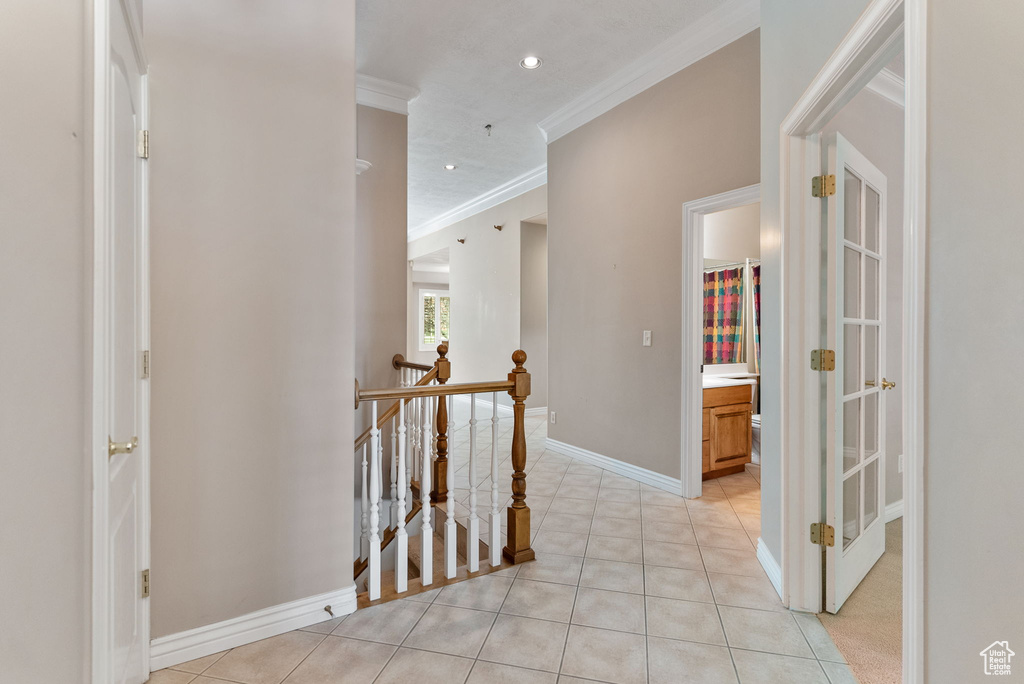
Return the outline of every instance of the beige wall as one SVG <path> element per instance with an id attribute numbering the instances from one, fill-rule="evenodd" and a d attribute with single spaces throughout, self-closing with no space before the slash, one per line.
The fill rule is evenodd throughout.
<path id="1" fill-rule="evenodd" d="M 781 412 L 777 398 L 781 390 L 781 227 L 779 201 L 780 127 L 783 120 L 868 4 L 868 0 L 763 0 L 761 10 L 761 198 L 762 320 L 762 430 L 761 434 L 762 538 L 776 560 L 781 562 Z"/>
<path id="2" fill-rule="evenodd" d="M 549 427 L 550 437 L 673 477 L 680 477 L 680 387 L 682 205 L 686 202 L 759 182 L 758 89 L 758 34 L 754 31 L 549 145 L 549 160 L 549 409 L 558 412 L 558 423 Z M 653 346 L 641 347 L 642 330 L 653 330 Z"/>
<path id="3" fill-rule="evenodd" d="M 90 668 L 91 454 L 87 446 L 91 389 L 91 222 L 87 216 L 86 169 L 91 160 L 84 83 L 92 65 L 85 59 L 88 18 L 79 0 L 5 0 L 0 16 L 0 120 L 0 328 L 0 559 L 0 680 L 6 682 L 59 682 L 71 684 L 88 681 Z"/>
<path id="4" fill-rule="evenodd" d="M 880 169 L 888 180 L 886 260 L 886 345 L 884 351 L 884 372 L 886 378 L 897 383 L 895 388 L 885 393 L 885 504 L 891 504 L 902 500 L 902 475 L 899 470 L 899 457 L 902 453 L 902 408 L 904 381 L 902 373 L 903 273 L 903 237 L 904 185 L 903 181 L 904 117 L 902 108 L 869 90 L 863 90 L 824 128 L 825 135 L 838 132 Z"/>
<path id="5" fill-rule="evenodd" d="M 398 385 L 398 372 L 392 367 L 392 357 L 398 353 L 404 353 L 406 345 L 407 201 L 407 116 L 364 106 L 357 106 L 358 157 L 371 163 L 372 167 L 357 177 L 356 266 L 355 272 L 356 330 L 355 374 L 362 387 L 385 387 Z M 357 434 L 370 425 L 368 407 L 362 407 L 356 412 L 355 421 Z"/>
<path id="6" fill-rule="evenodd" d="M 528 222 L 521 222 L 521 346 L 528 354 L 529 368 L 531 375 L 531 396 L 528 404 L 534 408 L 547 406 L 547 304 L 548 282 L 547 259 L 547 226 Z"/>
<path id="7" fill-rule="evenodd" d="M 991 0 L 982 4 L 935 0 L 928 3 L 928 215 L 926 257 L 927 271 L 924 350 L 925 394 L 924 436 L 925 440 L 925 681 L 985 682 L 979 652 L 995 639 L 1010 640 L 1011 649 L 1023 654 L 1021 570 L 1024 565 L 1024 518 L 1020 506 L 1024 467 L 1021 455 L 1020 416 L 1024 415 L 1024 372 L 1014 363 L 1024 335 L 1022 198 L 1024 135 L 1018 125 L 1006 125 L 1024 109 L 1024 53 L 1019 49 L 1024 7 L 1018 0 Z M 1013 660 L 1014 674 L 1020 677 L 1021 655 Z"/>
<path id="8" fill-rule="evenodd" d="M 351 585 L 352 507 L 343 494 L 351 491 L 355 197 L 354 8 L 352 0 L 310 0 L 299 9 L 280 3 L 245 7 L 245 17 L 206 0 L 150 0 L 147 4 L 147 33 L 151 70 L 152 134 L 154 153 L 151 160 L 152 290 L 152 500 L 153 637 L 161 637 Z"/>
<path id="9" fill-rule="evenodd" d="M 408 244 L 408 260 L 448 247 L 450 256 L 451 342 L 452 377 L 455 383 L 504 379 L 512 368 L 511 355 L 520 345 L 521 314 L 520 309 L 521 287 L 521 221 L 547 211 L 547 186 L 542 186 Z M 416 348 L 415 318 L 410 317 L 410 351 Z M 499 402 L 510 404 L 509 396 L 499 394 Z M 532 400 L 527 400 L 527 407 L 540 406 Z M 494 230 L 493 225 L 504 225 L 503 231 Z M 437 354 L 427 354 L 426 358 L 432 361 Z M 456 242 L 464 237 L 464 245 Z M 527 360 L 526 369 L 532 368 Z"/>

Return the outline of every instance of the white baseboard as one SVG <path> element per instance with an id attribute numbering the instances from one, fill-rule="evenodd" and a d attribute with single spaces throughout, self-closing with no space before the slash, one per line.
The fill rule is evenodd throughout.
<path id="1" fill-rule="evenodd" d="M 884 512 L 885 518 L 885 522 L 888 523 L 900 518 L 903 517 L 903 501 L 902 499 L 886 506 Z"/>
<path id="2" fill-rule="evenodd" d="M 761 538 L 758 538 L 756 555 L 774 588 L 781 599 L 783 594 L 782 589 L 782 580 L 781 567 L 774 558 Z"/>
<path id="3" fill-rule="evenodd" d="M 548 438 L 546 439 L 546 449 L 569 456 L 590 464 L 676 495 L 681 495 L 682 487 L 680 479 L 674 478 L 600 454 Z"/>
<path id="4" fill-rule="evenodd" d="M 476 400 L 478 414 L 478 420 L 485 418 L 490 418 L 493 408 L 493 402 L 478 396 Z M 499 403 L 498 404 L 498 413 L 499 417 L 513 417 L 514 413 L 512 407 Z M 454 400 L 455 402 L 468 408 L 471 402 L 469 395 L 456 395 Z"/>
<path id="5" fill-rule="evenodd" d="M 355 583 L 347 588 L 275 606 L 217 623 L 155 639 L 151 641 L 150 670 L 154 671 L 189 661 L 331 619 L 330 615 L 325 611 L 325 606 L 330 605 L 335 617 L 350 614 L 357 608 Z"/>
<path id="6" fill-rule="evenodd" d="M 478 412 L 478 420 L 485 417 L 489 418 L 492 414 L 493 408 L 493 401 L 478 396 L 476 401 Z M 502 418 L 509 418 L 514 416 L 514 412 L 512 407 L 498 402 L 498 415 Z M 547 415 L 547 406 L 539 407 L 527 408 L 524 415 L 528 416 Z M 466 395 L 457 395 L 454 400 L 461 405 L 468 407 L 470 404 L 470 398 Z"/>

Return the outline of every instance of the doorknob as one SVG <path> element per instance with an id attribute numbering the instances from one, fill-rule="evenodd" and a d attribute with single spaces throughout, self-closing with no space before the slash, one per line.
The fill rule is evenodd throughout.
<path id="1" fill-rule="evenodd" d="M 131 454 L 138 445 L 138 437 L 132 437 L 131 441 L 120 443 L 115 442 L 110 438 L 108 436 L 108 456 L 111 457 L 117 453 Z"/>
<path id="2" fill-rule="evenodd" d="M 882 389 L 887 390 L 894 388 L 897 383 L 888 381 L 883 376 Z"/>

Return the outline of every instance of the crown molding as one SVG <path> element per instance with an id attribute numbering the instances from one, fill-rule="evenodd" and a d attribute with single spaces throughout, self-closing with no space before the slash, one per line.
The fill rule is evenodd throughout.
<path id="1" fill-rule="evenodd" d="M 360 175 L 364 172 L 372 168 L 372 164 L 368 161 L 357 158 L 355 164 L 356 176 Z"/>
<path id="2" fill-rule="evenodd" d="M 440 215 L 429 221 L 409 230 L 408 237 L 409 242 L 419 239 L 508 200 L 523 194 L 547 183 L 547 165 L 545 164 L 523 174 Z"/>
<path id="3" fill-rule="evenodd" d="M 419 95 L 419 90 L 413 87 L 357 73 L 356 80 L 356 100 L 357 104 L 405 115 L 409 114 L 409 103 Z"/>
<path id="4" fill-rule="evenodd" d="M 902 108 L 905 108 L 905 80 L 887 68 L 883 68 L 866 86 L 866 88 Z"/>
<path id="5" fill-rule="evenodd" d="M 549 144 L 694 63 L 758 28 L 760 24 L 760 0 L 730 0 L 673 37 L 657 46 L 645 56 L 625 67 L 541 121 L 538 125 Z"/>

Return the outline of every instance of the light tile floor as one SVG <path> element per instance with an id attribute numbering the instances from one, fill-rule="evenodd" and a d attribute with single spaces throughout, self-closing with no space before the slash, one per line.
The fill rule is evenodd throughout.
<path id="1" fill-rule="evenodd" d="M 816 616 L 786 611 L 754 555 L 760 524 L 759 482 L 747 472 L 704 483 L 704 497 L 689 501 L 545 449 L 546 423 L 543 418 L 528 418 L 528 492 L 537 561 L 370 609 L 154 673 L 151 684 L 293 684 L 431 682 L 472 684 L 602 682 L 629 684 L 740 683 L 745 684 L 848 684 L 856 680 Z M 452 437 L 460 487 L 467 486 L 468 432 L 463 428 Z M 488 415 L 476 441 L 485 446 L 477 467 L 482 475 L 489 471 L 490 424 Z M 499 447 L 508 454 L 511 420 L 499 420 Z M 501 486 L 503 502 L 511 488 Z"/>

